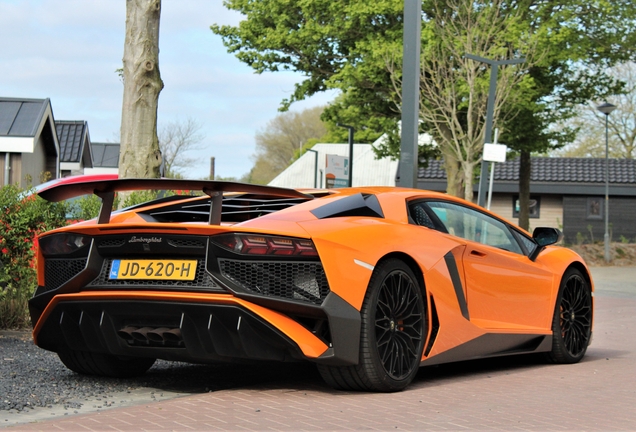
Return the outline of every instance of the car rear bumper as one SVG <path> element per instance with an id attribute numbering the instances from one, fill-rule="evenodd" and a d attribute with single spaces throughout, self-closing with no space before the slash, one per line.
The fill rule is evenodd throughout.
<path id="1" fill-rule="evenodd" d="M 56 295 L 46 307 L 34 327 L 33 336 L 38 346 L 55 352 L 66 349 L 96 352 L 127 356 L 148 357 L 199 363 L 220 361 L 253 360 L 287 361 L 301 359 L 331 364 L 351 364 L 357 362 L 357 350 L 359 334 L 359 314 L 333 293 L 325 303 L 331 334 L 335 335 L 333 342 L 325 341 L 309 329 L 289 316 L 228 294 L 180 293 L 153 291 L 88 291 L 80 293 Z M 350 346 L 357 348 L 353 354 Z"/>

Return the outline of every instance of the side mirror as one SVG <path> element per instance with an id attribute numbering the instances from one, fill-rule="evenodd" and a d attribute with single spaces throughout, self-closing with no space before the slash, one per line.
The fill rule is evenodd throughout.
<path id="1" fill-rule="evenodd" d="M 563 233 L 559 229 L 546 227 L 537 227 L 533 232 L 533 238 L 538 245 L 532 252 L 529 256 L 530 261 L 535 261 L 539 254 L 546 246 L 557 243 L 563 239 Z"/>
<path id="2" fill-rule="evenodd" d="M 538 245 L 543 247 L 549 245 L 554 244 L 558 242 L 563 239 L 563 234 L 559 229 L 546 227 L 537 227 L 533 232 L 533 239 L 536 241 Z"/>

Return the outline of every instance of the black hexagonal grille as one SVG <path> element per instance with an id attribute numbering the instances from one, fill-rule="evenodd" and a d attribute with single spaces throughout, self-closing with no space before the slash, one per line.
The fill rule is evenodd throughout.
<path id="1" fill-rule="evenodd" d="M 47 290 L 57 289 L 86 268 L 87 258 L 70 259 L 47 259 L 45 263 L 45 285 Z"/>
<path id="2" fill-rule="evenodd" d="M 205 248 L 206 244 L 206 240 L 194 240 L 188 239 L 184 240 L 184 239 L 175 238 L 173 239 L 167 239 L 167 243 L 172 246 L 177 247 L 201 248 Z"/>
<path id="3" fill-rule="evenodd" d="M 105 240 L 100 240 L 98 243 L 100 248 L 109 247 L 120 247 L 124 245 L 125 244 L 125 240 L 121 239 L 109 239 Z"/>
<path id="4" fill-rule="evenodd" d="M 225 259 L 221 258 L 219 262 L 221 273 L 224 277 L 234 282 L 252 293 L 261 295 L 300 301 L 320 305 L 330 291 L 322 265 L 316 262 L 249 261 Z"/>
<path id="5" fill-rule="evenodd" d="M 197 267 L 195 279 L 191 281 L 179 280 L 117 280 L 109 279 L 109 274 L 112 264 L 113 259 L 105 259 L 102 266 L 99 276 L 86 286 L 91 287 L 141 288 L 177 288 L 198 289 L 216 291 L 225 291 L 219 287 L 205 270 L 205 259 L 197 259 Z"/>

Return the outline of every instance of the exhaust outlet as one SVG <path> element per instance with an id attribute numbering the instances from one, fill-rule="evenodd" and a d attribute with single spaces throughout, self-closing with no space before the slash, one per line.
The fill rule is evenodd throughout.
<path id="1" fill-rule="evenodd" d="M 148 332 L 152 330 L 152 328 L 148 327 L 144 327 L 135 330 L 131 332 L 132 337 L 137 341 L 143 342 L 147 342 L 149 340 L 148 337 Z"/>
<path id="2" fill-rule="evenodd" d="M 159 328 L 156 328 L 151 330 L 147 332 L 147 339 L 153 342 L 163 342 L 166 340 L 164 334 L 166 332 L 171 330 L 168 328 L 163 327 Z"/>
<path id="3" fill-rule="evenodd" d="M 132 342 L 135 340 L 132 334 L 132 332 L 137 330 L 139 328 L 131 326 L 129 326 L 122 329 L 121 329 L 117 332 L 118 336 L 128 342 Z"/>
<path id="4" fill-rule="evenodd" d="M 182 341 L 181 330 L 177 328 L 173 329 L 164 329 L 168 331 L 164 331 L 162 335 L 164 339 L 165 340 L 169 342 L 178 343 Z"/>

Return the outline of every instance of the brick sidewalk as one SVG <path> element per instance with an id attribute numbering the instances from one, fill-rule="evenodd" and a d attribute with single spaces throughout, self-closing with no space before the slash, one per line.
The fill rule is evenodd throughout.
<path id="1" fill-rule="evenodd" d="M 61 419 L 9 427 L 6 431 L 109 431 L 278 430 L 500 430 L 505 431 L 636 430 L 636 315 L 636 296 L 623 297 L 605 295 L 601 292 L 596 295 L 596 309 L 594 341 L 583 362 L 573 365 L 548 365 L 533 357 L 526 356 L 468 362 L 421 369 L 415 382 L 404 392 L 392 394 L 351 393 L 334 391 L 323 385 L 317 377 L 298 386 L 277 382 L 218 391 L 149 404 L 100 411 L 96 413 L 66 417 Z"/>

